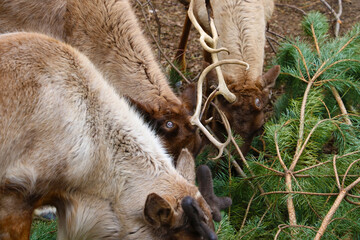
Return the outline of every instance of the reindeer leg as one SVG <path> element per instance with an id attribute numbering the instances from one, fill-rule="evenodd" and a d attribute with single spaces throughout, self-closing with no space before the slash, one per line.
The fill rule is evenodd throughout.
<path id="1" fill-rule="evenodd" d="M 186 68 L 185 51 L 186 49 L 189 36 L 192 23 L 191 22 L 187 14 L 185 19 L 181 37 L 180 40 L 173 62 L 177 62 L 175 63 L 179 64 L 179 68 L 184 71 Z"/>
<path id="2" fill-rule="evenodd" d="M 0 240 L 25 240 L 29 239 L 30 235 L 30 231 L 32 220 L 32 215 L 33 209 L 23 196 L 20 196 L 20 194 L 14 194 L 13 192 L 3 191 L 0 190 Z"/>

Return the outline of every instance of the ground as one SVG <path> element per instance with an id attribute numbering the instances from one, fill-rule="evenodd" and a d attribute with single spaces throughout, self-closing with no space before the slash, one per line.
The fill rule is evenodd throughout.
<path id="1" fill-rule="evenodd" d="M 139 3 L 143 3 L 143 8 L 152 33 L 158 42 L 168 59 L 173 59 L 179 41 L 186 12 L 185 7 L 177 0 L 132 0 L 136 9 L 136 13 L 140 20 L 148 39 L 159 58 L 159 51 L 147 28 L 146 22 Z M 276 5 L 275 10 L 269 25 L 269 30 L 283 36 L 296 36 L 302 33 L 300 23 L 303 17 L 302 11 L 307 12 L 314 10 L 324 13 L 330 20 L 330 26 L 334 26 L 335 18 L 329 9 L 319 0 L 275 0 Z M 190 37 L 190 41 L 186 55 L 190 76 L 195 76 L 201 71 L 202 52 L 197 40 L 198 34 L 193 27 Z M 360 22 L 360 0 L 343 0 L 342 3 L 343 10 L 340 18 L 341 20 L 340 35 L 345 32 L 356 22 Z M 265 65 L 268 64 L 274 55 L 274 53 L 268 42 L 265 47 L 266 55 Z M 278 47 L 277 42 L 282 40 L 269 32 L 267 34 L 275 49 Z M 328 0 L 327 2 L 338 12 L 338 0 Z M 168 65 L 164 56 L 160 56 L 160 61 L 165 70 Z M 289 5 L 297 7 L 295 8 L 289 7 Z M 158 16 L 158 21 L 154 18 Z M 147 4 L 149 1 L 151 5 Z"/>

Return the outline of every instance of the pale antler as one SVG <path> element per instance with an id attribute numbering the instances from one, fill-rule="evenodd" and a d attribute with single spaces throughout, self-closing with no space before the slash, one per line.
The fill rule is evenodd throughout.
<path id="1" fill-rule="evenodd" d="M 216 140 L 201 122 L 201 118 L 202 88 L 203 82 L 206 76 L 211 70 L 215 68 L 218 78 L 219 82 L 217 88 L 211 95 L 215 96 L 221 94 L 225 99 L 231 103 L 236 100 L 236 96 L 232 93 L 228 89 L 226 84 L 221 70 L 220 65 L 227 64 L 236 64 L 245 65 L 247 71 L 249 68 L 249 64 L 243 61 L 235 59 L 228 59 L 219 61 L 218 58 L 217 53 L 224 51 L 230 52 L 226 48 L 222 48 L 216 49 L 218 41 L 218 35 L 212 14 L 209 15 L 210 26 L 213 37 L 209 36 L 201 27 L 194 15 L 193 10 L 194 4 L 194 0 L 191 0 L 188 11 L 188 15 L 191 21 L 195 28 L 199 31 L 200 35 L 200 43 L 203 48 L 211 54 L 213 63 L 204 69 L 199 78 L 197 88 L 197 104 L 195 112 L 193 116 L 191 117 L 190 122 L 198 127 L 205 135 L 219 150 L 219 154 L 215 159 L 221 156 L 225 147 L 230 143 L 231 138 L 227 138 L 226 142 L 222 143 Z M 231 134 L 231 128 L 229 123 L 224 113 L 220 111 L 219 112 L 229 137 Z M 208 46 L 207 42 L 208 43 L 212 46 Z M 206 107 L 205 103 L 204 110 Z"/>
<path id="2" fill-rule="evenodd" d="M 213 63 L 217 63 L 219 61 L 218 58 L 217 53 L 222 52 L 220 51 L 225 51 L 229 52 L 226 48 L 222 48 L 216 49 L 218 41 L 218 35 L 214 21 L 213 17 L 209 16 L 210 25 L 211 31 L 213 37 L 209 36 L 201 27 L 195 17 L 193 10 L 194 4 L 194 0 L 191 0 L 188 11 L 188 15 L 192 23 L 197 30 L 200 34 L 200 44 L 207 52 L 211 53 Z M 228 90 L 221 69 L 219 65 L 217 65 L 216 70 L 217 75 L 219 80 L 219 94 L 223 95 L 225 99 L 231 103 L 236 100 L 236 96 Z M 249 68 L 249 64 L 239 60 L 233 59 L 232 62 L 226 62 L 229 63 L 238 64 L 247 66 L 246 70 Z M 212 44 L 211 48 L 207 43 Z"/>
<path id="3" fill-rule="evenodd" d="M 209 140 L 211 142 L 219 149 L 219 153 L 217 157 L 215 159 L 220 157 L 222 154 L 224 149 L 230 142 L 231 138 L 227 138 L 226 142 L 222 143 L 216 140 L 200 121 L 201 118 L 200 114 L 201 110 L 202 96 L 202 88 L 203 82 L 207 74 L 214 68 L 223 64 L 244 64 L 248 66 L 247 64 L 239 60 L 222 60 L 212 64 L 205 68 L 201 74 L 198 81 L 197 86 L 197 103 L 194 115 L 190 118 L 190 120 L 191 124 L 196 125 L 205 135 Z M 231 128 L 229 123 L 224 113 L 220 111 L 219 112 L 225 127 L 227 131 L 228 136 L 232 135 L 231 134 Z M 216 94 L 223 93 L 221 93 L 220 86 L 219 87 L 219 92 L 216 88 L 217 93 Z M 226 85 L 225 83 L 225 87 L 227 88 Z"/>

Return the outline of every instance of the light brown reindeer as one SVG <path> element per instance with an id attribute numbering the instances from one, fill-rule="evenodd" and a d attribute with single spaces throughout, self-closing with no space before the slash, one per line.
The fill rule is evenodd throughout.
<path id="1" fill-rule="evenodd" d="M 137 107 L 143 111 L 147 121 L 151 122 L 162 138 L 168 151 L 176 159 L 182 148 L 186 147 L 195 155 L 199 152 L 200 138 L 194 126 L 190 124 L 189 119 L 194 101 L 192 92 L 188 92 L 179 98 L 171 90 L 164 75 L 155 59 L 138 23 L 129 0 L 0 0 L 0 32 L 9 32 L 22 30 L 40 32 L 50 35 L 75 47 L 85 54 L 95 65 L 115 89 L 119 93 L 129 98 Z"/>
<path id="2" fill-rule="evenodd" d="M 47 36 L 36 33 L 11 33 L 0 35 L 0 211 L 0 240 L 21 240 L 29 238 L 33 209 L 47 203 L 56 206 L 59 216 L 59 239 L 156 239 L 160 240 L 193 239 L 216 239 L 213 229 L 211 211 L 196 187 L 183 178 L 174 168 L 171 159 L 162 147 L 160 141 L 129 105 L 125 99 L 119 96 L 85 56 L 70 46 Z"/>
<path id="3" fill-rule="evenodd" d="M 261 128 L 264 123 L 264 111 L 269 102 L 271 91 L 275 84 L 275 81 L 280 71 L 280 66 L 275 66 L 263 75 L 263 71 L 266 22 L 270 19 L 274 6 L 273 0 L 209 0 L 211 8 L 206 8 L 206 0 L 192 0 L 192 5 L 189 9 L 189 14 L 193 13 L 193 20 L 203 32 L 201 35 L 205 40 L 206 46 L 207 36 L 213 37 L 209 21 L 209 12 L 214 21 L 218 35 L 217 46 L 213 46 L 210 50 L 217 53 L 218 60 L 226 60 L 234 59 L 243 61 L 249 64 L 249 69 L 246 70 L 244 66 L 232 64 L 225 64 L 221 66 L 225 81 L 229 89 L 236 97 L 236 102 L 230 102 L 221 96 L 218 97 L 219 108 L 224 112 L 235 132 L 239 134 L 243 138 L 244 142 L 241 148 L 245 155 L 249 149 L 252 140 L 256 132 Z M 184 65 L 184 47 L 185 49 L 191 23 L 188 15 L 184 26 L 183 33 L 175 59 Z M 213 70 L 207 77 L 207 94 L 210 94 L 210 89 L 213 85 L 217 85 L 217 76 Z M 204 59 L 207 65 L 213 62 L 213 57 L 208 51 L 204 51 Z M 222 136 L 221 126 L 215 119 L 212 124 L 219 136 Z M 181 0 L 182 3 L 190 3 L 190 1 Z M 221 48 L 228 50 L 226 51 L 216 51 Z"/>

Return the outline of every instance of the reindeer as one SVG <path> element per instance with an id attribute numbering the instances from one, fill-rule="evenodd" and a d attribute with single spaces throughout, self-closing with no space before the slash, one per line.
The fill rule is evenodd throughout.
<path id="1" fill-rule="evenodd" d="M 69 44 L 83 52 L 95 65 L 115 89 L 118 93 L 128 97 L 137 108 L 141 110 L 147 121 L 152 123 L 158 133 L 162 138 L 169 153 L 176 159 L 182 148 L 186 147 L 195 155 L 199 152 L 201 140 L 195 126 L 189 123 L 189 119 L 192 112 L 195 99 L 193 92 L 189 90 L 179 98 L 174 94 L 154 57 L 150 47 L 141 30 L 129 0 L 7 0 L 0 0 L 0 32 L 9 32 L 22 30 L 40 32 L 52 36 Z"/>
<path id="2" fill-rule="evenodd" d="M 263 75 L 265 35 L 266 22 L 270 19 L 274 6 L 273 0 L 194 0 L 190 1 L 185 0 L 179 0 L 185 4 L 190 4 L 188 14 L 186 18 L 178 51 L 175 58 L 185 69 L 185 64 L 184 53 L 190 29 L 191 21 L 200 32 L 204 49 L 205 47 L 204 56 L 205 66 L 217 61 L 236 59 L 249 63 L 249 69 L 245 69 L 243 66 L 231 64 L 225 64 L 221 66 L 223 77 L 231 93 L 235 95 L 231 101 L 220 96 L 217 99 L 219 107 L 225 114 L 235 132 L 243 138 L 244 144 L 240 147 L 244 155 L 249 149 L 252 140 L 257 131 L 263 126 L 265 117 L 264 113 L 269 101 L 271 95 L 271 91 L 275 84 L 276 79 L 280 71 L 280 66 L 275 66 Z M 222 73 L 212 71 L 207 75 L 206 93 L 209 94 L 216 83 L 217 76 L 222 78 Z M 212 126 L 220 138 L 222 135 L 221 126 L 215 117 Z M 211 36 L 213 32 L 211 28 L 209 20 L 211 17 L 214 22 L 214 26 L 217 31 L 216 36 Z M 209 41 L 213 42 L 217 38 L 215 46 L 208 46 Z"/>
<path id="3" fill-rule="evenodd" d="M 32 213 L 35 208 L 47 204 L 53 205 L 58 209 L 59 223 L 58 239 L 216 239 L 210 208 L 196 187 L 180 175 L 173 166 L 172 160 L 161 146 L 161 142 L 130 106 L 124 98 L 119 96 L 85 55 L 68 45 L 50 37 L 37 33 L 11 33 L 0 35 L 0 217 L 0 239 L 29 239 Z M 185 152 L 185 156 L 192 156 Z"/>

